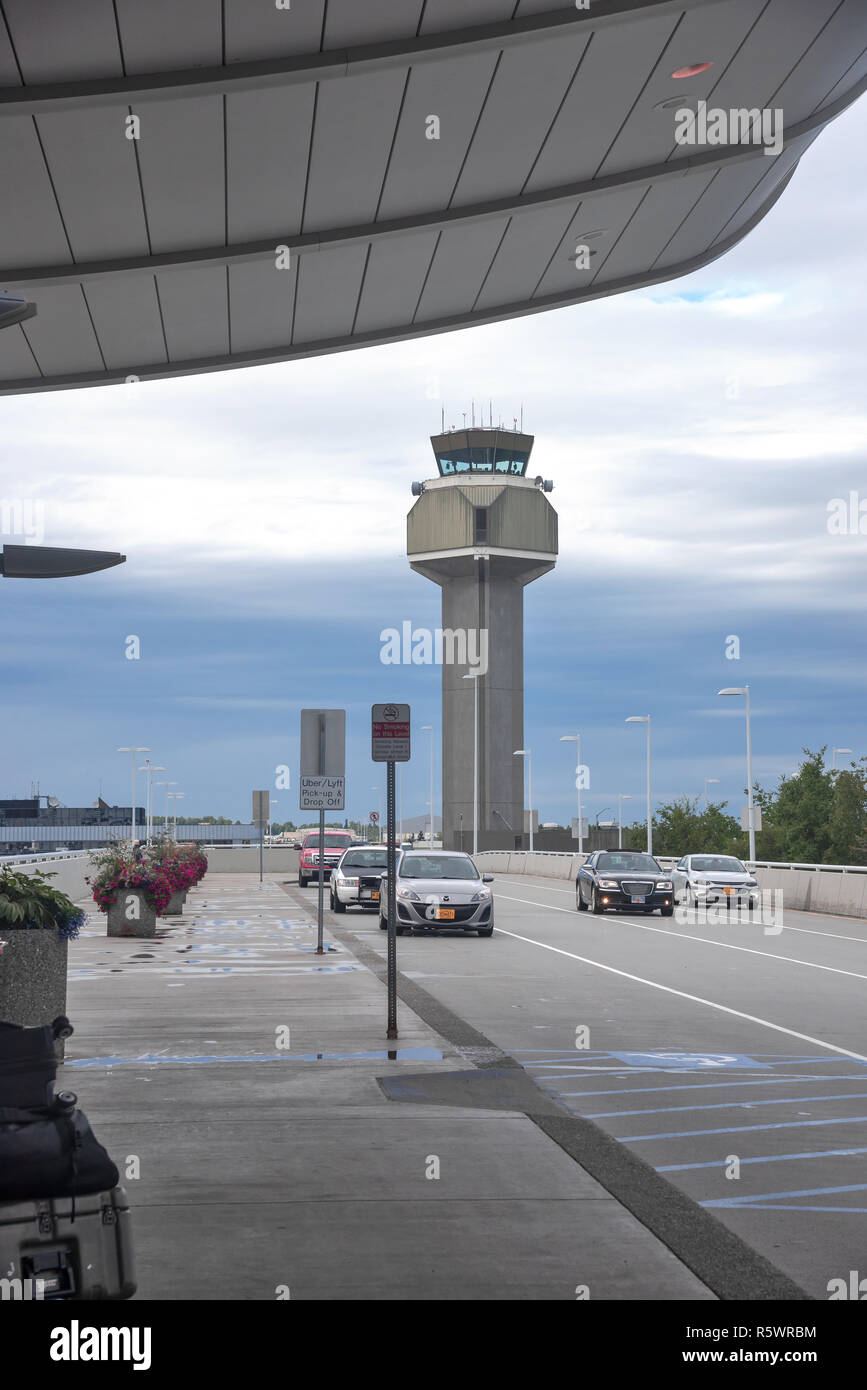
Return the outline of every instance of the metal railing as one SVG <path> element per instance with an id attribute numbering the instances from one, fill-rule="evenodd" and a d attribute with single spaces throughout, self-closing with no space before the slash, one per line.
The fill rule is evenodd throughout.
<path id="1" fill-rule="evenodd" d="M 754 861 L 742 860 L 747 867 L 765 869 L 798 870 L 847 874 L 867 874 L 867 866 L 771 861 L 758 860 Z M 579 858 L 578 851 L 544 851 L 532 850 L 534 858 L 550 857 L 563 858 Z M 675 867 L 683 856 L 673 856 L 653 855 L 661 867 Z M 531 854 L 530 850 L 483 850 L 479 854 L 494 855 Z M 585 853 L 582 857 L 585 861 L 590 856 Z M 616 849 L 604 852 L 617 853 Z"/>
<path id="2" fill-rule="evenodd" d="M 61 860 L 77 859 L 87 857 L 89 852 L 84 850 L 76 851 L 59 851 L 12 856 L 0 856 L 0 864 L 12 866 L 18 864 L 29 866 L 45 862 L 55 862 Z"/>

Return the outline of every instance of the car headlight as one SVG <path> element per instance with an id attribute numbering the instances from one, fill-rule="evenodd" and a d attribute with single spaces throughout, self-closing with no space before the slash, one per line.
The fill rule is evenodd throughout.
<path id="1" fill-rule="evenodd" d="M 491 890 L 488 888 L 482 888 L 474 895 L 471 901 L 474 903 L 483 901 L 489 899 L 491 896 Z"/>
<path id="2" fill-rule="evenodd" d="M 418 901 L 419 899 L 418 894 L 411 890 L 405 887 L 398 887 L 396 890 L 396 895 L 401 898 L 411 900 Z"/>
<path id="3" fill-rule="evenodd" d="M 758 884 L 757 880 L 747 880 L 745 887 L 746 886 L 750 888 L 757 888 Z"/>
<path id="4" fill-rule="evenodd" d="M 655 886 L 656 890 L 670 891 L 672 888 L 672 883 L 669 881 L 658 881 Z"/>
<path id="5" fill-rule="evenodd" d="M 600 879 L 598 885 L 601 889 L 616 889 L 620 887 L 618 880 L 604 879 Z"/>
<path id="6" fill-rule="evenodd" d="M 709 885 L 710 881 L 705 879 L 698 878 L 693 880 L 694 886 L 698 886 L 705 887 Z"/>
<path id="7" fill-rule="evenodd" d="M 359 883 L 359 878 L 346 877 L 341 874 L 335 875 L 343 886 L 348 886 L 357 887 Z"/>

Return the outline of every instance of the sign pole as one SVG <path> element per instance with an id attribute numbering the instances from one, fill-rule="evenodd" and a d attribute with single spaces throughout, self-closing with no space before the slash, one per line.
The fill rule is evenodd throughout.
<path id="1" fill-rule="evenodd" d="M 263 881 L 263 859 L 264 837 L 264 825 L 260 820 L 260 840 L 259 873 L 259 877 L 260 885 Z"/>
<path id="2" fill-rule="evenodd" d="M 388 1005 L 387 1039 L 398 1039 L 397 1021 L 396 942 L 396 904 L 395 899 L 396 879 L 395 828 L 395 762 L 387 761 L 387 854 L 388 900 L 387 957 L 387 983 Z"/>
<path id="3" fill-rule="evenodd" d="M 325 852 L 325 809 L 320 807 L 319 816 L 319 859 L 318 882 L 318 918 L 317 955 L 322 955 L 324 951 L 324 874 Z M 320 771 L 324 770 L 326 763 L 326 721 L 324 713 L 320 712 L 319 719 L 319 763 Z"/>

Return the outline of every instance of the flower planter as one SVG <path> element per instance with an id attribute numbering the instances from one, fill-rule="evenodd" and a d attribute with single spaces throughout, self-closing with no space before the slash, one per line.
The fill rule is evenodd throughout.
<path id="1" fill-rule="evenodd" d="M 148 904 L 143 893 L 133 888 L 122 888 L 116 893 L 108 907 L 108 936 L 144 937 L 154 938 L 156 930 L 156 910 Z"/>
<path id="2" fill-rule="evenodd" d="M 24 1026 L 42 1026 L 50 1024 L 55 1017 L 66 1013 L 68 941 L 62 940 L 56 931 L 35 929 L 15 930 L 5 929 L 0 924 L 0 940 L 3 944 L 0 953 L 0 1020 Z M 62 1055 L 62 1043 L 58 1043 L 58 1055 Z"/>
<path id="3" fill-rule="evenodd" d="M 186 890 L 176 890 L 172 894 L 168 904 L 163 911 L 163 916 L 170 916 L 179 915 L 182 913 L 186 896 Z"/>

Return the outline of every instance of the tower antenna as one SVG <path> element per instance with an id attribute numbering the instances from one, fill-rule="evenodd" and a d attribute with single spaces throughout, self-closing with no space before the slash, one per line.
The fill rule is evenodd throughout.
<path id="1" fill-rule="evenodd" d="M 522 402 L 520 410 L 520 426 L 521 432 L 523 435 L 523 418 L 524 408 Z"/>
<path id="2" fill-rule="evenodd" d="M 472 427 L 475 428 L 475 419 L 474 400 L 472 400 L 471 405 L 471 410 L 472 412 L 471 417 Z"/>
<path id="3" fill-rule="evenodd" d="M 441 410 L 441 417 L 442 415 L 441 424 L 441 433 L 445 434 L 445 426 L 444 422 L 445 418 L 444 411 L 444 405 L 442 405 Z"/>

